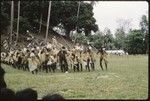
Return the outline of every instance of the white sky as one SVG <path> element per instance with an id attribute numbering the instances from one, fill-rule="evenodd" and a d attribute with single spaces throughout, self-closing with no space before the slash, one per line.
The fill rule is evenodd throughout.
<path id="1" fill-rule="evenodd" d="M 119 26 L 117 22 L 117 20 L 121 19 L 125 19 L 125 20 L 129 19 L 131 22 L 130 27 L 137 29 L 139 28 L 139 23 L 143 14 L 146 14 L 144 15 L 148 16 L 148 3 L 145 1 L 99 1 L 94 7 L 93 12 L 94 10 L 94 18 L 95 18 L 97 22 L 96 23 L 98 24 L 100 31 L 104 31 L 105 27 L 108 27 L 111 31 L 113 35 L 115 31 Z"/>

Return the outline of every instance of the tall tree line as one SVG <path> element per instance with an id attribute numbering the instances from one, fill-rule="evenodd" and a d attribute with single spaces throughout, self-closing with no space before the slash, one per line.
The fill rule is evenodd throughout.
<path id="1" fill-rule="evenodd" d="M 20 4 L 20 24 L 19 28 L 20 28 L 19 32 L 21 33 L 25 33 L 26 30 L 32 30 L 34 26 L 35 27 L 39 30 L 39 29 L 42 30 L 40 22 L 41 23 L 47 22 L 47 18 L 48 12 L 49 2 L 47 1 L 41 1 L 43 2 L 35 1 L 21 1 Z M 58 24 L 62 24 L 63 28 L 65 29 L 66 35 L 67 36 L 69 37 L 70 31 L 74 30 L 76 29 L 77 19 L 78 2 L 79 1 L 52 1 L 51 6 L 50 22 L 49 27 L 50 31 L 53 27 L 60 25 Z M 90 34 L 92 30 L 95 31 L 99 30 L 98 29 L 98 27 L 95 23 L 96 21 L 94 17 L 92 16 L 94 15 L 93 10 L 93 5 L 92 5 L 89 3 L 87 3 L 81 2 L 80 7 L 80 14 L 78 17 L 78 31 L 80 31 L 80 29 L 84 29 L 84 30 L 87 36 L 88 35 Z M 8 1 L 5 1 L 1 2 L 1 8 L 2 14 L 0 15 L 4 18 L 1 19 L 6 19 L 8 20 L 6 21 L 10 21 L 10 16 L 11 18 L 10 11 L 11 3 Z M 16 24 L 17 22 L 17 13 L 18 9 L 17 1 L 14 1 L 14 20 Z M 6 22 L 5 20 L 1 20 L 3 21 L 0 23 L 4 23 Z M 14 25 L 14 29 L 16 30 L 17 29 Z M 8 24 L 6 26 L 2 26 L 5 27 L 10 24 Z"/>
<path id="2" fill-rule="evenodd" d="M 127 33 L 125 30 L 124 26 L 119 26 L 116 30 L 114 36 L 112 34 L 109 28 L 105 28 L 104 31 L 98 31 L 93 35 L 85 36 L 82 34 L 77 35 L 77 42 L 83 43 L 83 44 L 88 42 L 89 41 L 91 45 L 98 49 L 101 47 L 105 47 L 106 50 L 120 50 L 118 49 L 124 50 L 124 51 L 129 53 L 130 54 L 144 54 L 148 53 L 149 45 L 148 41 L 149 37 L 149 33 L 148 28 L 149 27 L 148 20 L 146 15 L 142 15 L 141 19 L 139 23 L 140 28 L 138 29 L 130 29 Z M 120 24 L 123 25 L 125 24 Z"/>

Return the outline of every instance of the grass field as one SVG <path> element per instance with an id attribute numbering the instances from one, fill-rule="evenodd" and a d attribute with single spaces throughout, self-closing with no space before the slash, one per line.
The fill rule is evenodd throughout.
<path id="1" fill-rule="evenodd" d="M 99 66 L 98 61 L 98 59 L 96 63 L 96 70 L 91 72 L 85 71 L 85 67 L 83 72 L 73 72 L 67 73 L 69 74 L 59 72 L 55 73 L 46 73 L 40 72 L 39 74 L 35 75 L 31 74 L 30 72 L 19 70 L 14 69 L 9 66 L 2 64 L 1 64 L 4 68 L 6 72 L 5 79 L 6 82 L 9 88 L 13 89 L 15 91 L 22 90 L 22 89 L 30 87 L 38 91 L 38 97 L 40 98 L 48 93 L 58 93 L 62 95 L 67 99 L 147 99 L 148 95 L 148 56 L 146 55 L 137 55 L 135 56 L 109 56 L 108 58 L 109 62 L 107 72 L 106 70 L 102 71 Z"/>

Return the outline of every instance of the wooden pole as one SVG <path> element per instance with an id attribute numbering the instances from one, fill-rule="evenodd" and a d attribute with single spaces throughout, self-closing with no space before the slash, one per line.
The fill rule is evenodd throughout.
<path id="1" fill-rule="evenodd" d="M 49 7 L 48 12 L 47 23 L 47 27 L 46 32 L 45 43 L 47 40 L 48 33 L 49 27 L 50 16 L 51 6 L 51 1 L 49 1 Z"/>

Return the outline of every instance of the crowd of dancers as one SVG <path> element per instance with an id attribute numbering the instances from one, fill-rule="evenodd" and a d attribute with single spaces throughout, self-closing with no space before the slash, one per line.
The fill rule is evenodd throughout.
<path id="1" fill-rule="evenodd" d="M 107 62 L 108 64 L 107 58 L 107 54 L 103 48 L 100 48 L 97 52 L 97 54 L 96 55 L 92 48 L 93 47 L 87 46 L 89 47 L 80 44 L 78 43 L 72 48 L 66 47 L 61 44 L 57 41 L 55 37 L 53 39 L 52 37 L 52 42 L 47 42 L 46 44 L 36 45 L 30 43 L 25 47 L 21 49 L 11 50 L 8 52 L 1 52 L 1 62 L 12 66 L 13 67 L 17 69 L 20 69 L 29 71 L 33 73 L 38 73 L 38 71 L 44 71 L 48 73 L 49 72 L 54 72 L 58 69 L 59 69 L 63 72 L 68 73 L 68 71 L 72 69 L 74 72 L 77 71 L 83 71 L 84 69 L 88 71 L 95 70 L 95 64 L 97 55 L 98 56 L 101 69 L 103 70 L 102 60 L 103 61 L 104 61 L 106 69 L 107 69 Z"/>

